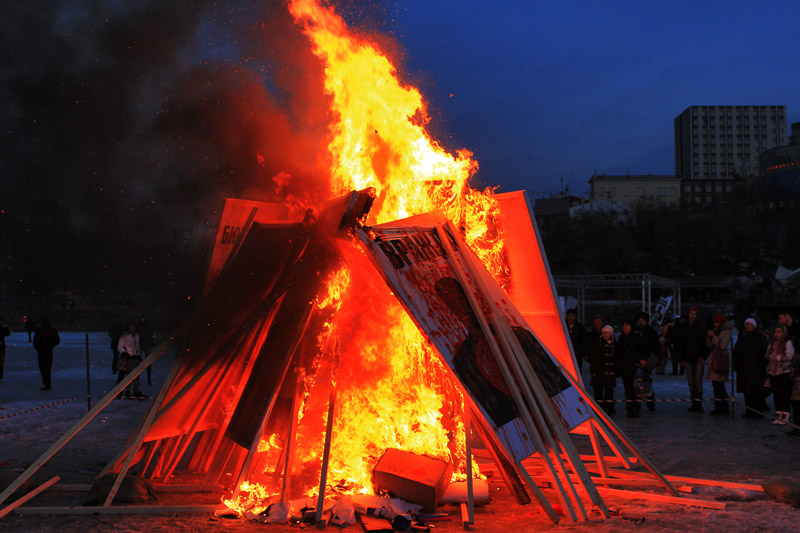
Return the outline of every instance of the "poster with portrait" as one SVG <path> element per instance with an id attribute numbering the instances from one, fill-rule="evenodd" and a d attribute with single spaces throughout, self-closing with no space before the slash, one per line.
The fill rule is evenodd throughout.
<path id="1" fill-rule="evenodd" d="M 496 431 L 499 438 L 516 459 L 522 460 L 537 451 L 528 436 L 506 381 L 499 368 L 478 320 L 469 302 L 466 291 L 478 292 L 470 281 L 467 287 L 462 286 L 450 265 L 436 229 L 444 220 L 432 213 L 391 223 L 358 230 L 357 235 L 397 297 L 446 362 Z M 587 420 L 591 411 L 578 392 L 564 376 L 555 361 L 538 340 L 526 322 L 491 276 L 479 262 L 473 262 L 489 291 L 489 299 L 511 326 L 552 403 L 561 421 L 568 430 Z M 466 259 L 455 251 L 457 261 L 466 266 Z M 453 241 L 462 237 L 447 233 Z"/>

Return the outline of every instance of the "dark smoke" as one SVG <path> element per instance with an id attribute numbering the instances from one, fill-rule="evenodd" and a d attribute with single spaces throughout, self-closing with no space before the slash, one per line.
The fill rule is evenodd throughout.
<path id="1" fill-rule="evenodd" d="M 288 192 L 313 204 L 328 195 L 323 157 L 328 114 L 320 64 L 283 3 L 152 1 L 41 1 L 7 2 L 1 24 L 5 42 L 0 56 L 3 177 L 0 186 L 0 256 L 4 262 L 0 302 L 5 308 L 40 301 L 42 295 L 68 291 L 126 295 L 168 287 L 181 297 L 193 291 L 186 277 L 201 277 L 206 253 L 225 197 L 277 200 L 275 176 L 282 176 Z M 371 24 L 379 24 L 374 8 L 351 2 L 344 9 Z"/>

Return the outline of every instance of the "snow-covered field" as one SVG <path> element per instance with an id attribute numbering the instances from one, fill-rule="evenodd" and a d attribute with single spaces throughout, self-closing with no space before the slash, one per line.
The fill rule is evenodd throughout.
<path id="1" fill-rule="evenodd" d="M 632 440 L 665 474 L 756 483 L 785 479 L 800 486 L 800 439 L 784 436 L 785 427 L 771 425 L 768 420 L 740 419 L 743 407 L 736 407 L 736 418 L 710 416 L 711 403 L 705 402 L 705 414 L 687 413 L 688 402 L 659 402 L 655 413 L 643 409 L 641 419 L 626 419 L 620 403 L 615 420 Z M 42 391 L 35 353 L 25 333 L 14 333 L 8 340 L 5 374 L 0 390 L 0 487 L 5 487 L 18 475 L 18 471 L 34 461 L 87 411 L 85 333 L 62 333 L 62 343 L 55 351 L 52 391 Z M 724 501 L 729 505 L 726 512 L 610 497 L 604 500 L 624 513 L 644 515 L 644 523 L 617 518 L 573 524 L 564 518 L 560 526 L 552 526 L 535 505 L 520 507 L 512 500 L 501 481 L 492 480 L 492 503 L 477 509 L 474 531 L 545 530 L 617 531 L 621 530 L 664 531 L 687 530 L 736 531 L 755 530 L 800 531 L 800 510 L 767 499 L 763 493 L 704 487 L 688 497 Z M 33 478 L 40 483 L 58 474 L 64 483 L 92 483 L 94 473 L 117 453 L 149 405 L 149 401 L 115 400 Z M 0 519 L 0 531 L 287 531 L 299 528 L 215 519 L 207 515 L 155 516 L 11 516 Z M 105 333 L 89 333 L 92 395 L 102 395 L 116 384 L 116 377 L 111 374 L 109 340 Z M 655 376 L 655 390 L 658 399 L 682 399 L 688 395 L 684 376 Z M 141 390 L 153 397 L 169 369 L 172 357 L 166 354 L 153 368 L 153 386 L 148 387 L 144 378 Z M 437 522 L 435 531 L 461 531 L 456 518 L 449 522 Z M 706 398 L 711 396 L 710 382 L 705 384 Z M 616 398 L 622 398 L 622 387 L 616 389 Z"/>

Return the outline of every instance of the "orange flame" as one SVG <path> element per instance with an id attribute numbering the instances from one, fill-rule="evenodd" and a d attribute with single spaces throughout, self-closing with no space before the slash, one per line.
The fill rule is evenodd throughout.
<path id="1" fill-rule="evenodd" d="M 327 280 L 327 293 L 318 297 L 317 310 L 332 318 L 326 321 L 318 338 L 320 365 L 306 380 L 303 404 L 299 410 L 293 477 L 302 478 L 303 494 L 316 493 L 328 400 L 327 387 L 336 386 L 336 406 L 328 478 L 332 491 L 372 493 L 371 470 L 385 449 L 397 448 L 454 462 L 454 476 L 463 478 L 465 467 L 465 430 L 462 420 L 463 400 L 443 362 L 378 276 L 359 248 L 343 250 L 347 266 Z M 502 236 L 495 222 L 499 212 L 491 190 L 475 191 L 468 183 L 479 166 L 467 149 L 450 155 L 424 130 L 429 119 L 419 90 L 398 81 L 395 67 L 376 45 L 350 31 L 332 7 L 322 7 L 313 0 L 290 0 L 289 10 L 312 44 L 313 52 L 324 63 L 325 91 L 330 97 L 329 152 L 331 189 L 334 196 L 373 186 L 378 194 L 369 215 L 368 224 L 382 223 L 439 209 L 463 231 L 466 240 L 502 286 L 507 284 L 509 274 L 504 257 Z M 232 508 L 244 507 L 238 502 L 229 503 Z M 257 492 L 249 485 L 248 497 Z"/>

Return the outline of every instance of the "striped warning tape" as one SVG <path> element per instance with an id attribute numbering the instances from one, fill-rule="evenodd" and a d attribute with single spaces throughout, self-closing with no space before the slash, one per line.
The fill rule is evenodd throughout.
<path id="1" fill-rule="evenodd" d="M 631 400 L 624 399 L 616 400 L 595 400 L 596 403 L 625 403 L 656 402 L 685 402 L 706 401 L 711 402 L 716 401 L 720 401 L 720 399 L 714 398 L 705 398 L 698 400 L 679 398 L 663 398 L 653 399 L 641 398 L 643 399 Z M 727 401 L 731 399 L 727 398 L 722 400 Z"/>
<path id="2" fill-rule="evenodd" d="M 51 403 L 28 409 L 12 413 L 4 416 L 0 416 L 0 420 L 3 420 L 21 415 L 30 413 L 38 410 L 45 409 L 69 403 L 80 400 L 85 400 L 88 398 L 85 396 L 80 396 L 74 398 Z"/>

